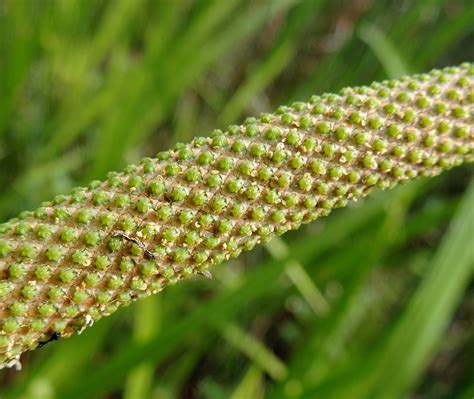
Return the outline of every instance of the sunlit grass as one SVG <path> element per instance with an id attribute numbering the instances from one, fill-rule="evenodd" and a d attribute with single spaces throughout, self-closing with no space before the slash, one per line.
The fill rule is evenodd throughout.
<path id="1" fill-rule="evenodd" d="M 472 397 L 474 376 L 473 287 L 473 236 L 472 189 L 467 190 L 473 169 L 468 167 L 381 195 L 308 226 L 302 231 L 283 236 L 283 240 L 213 270 L 213 280 L 199 279 L 170 288 L 158 297 L 129 307 L 77 337 L 55 343 L 25 356 L 23 372 L 0 371 L 1 398 L 77 398 L 112 397 L 138 398 L 391 397 L 415 396 L 430 398 Z M 61 192 L 168 147 L 171 143 L 200 135 L 295 99 L 305 99 L 312 94 L 449 64 L 471 61 L 474 53 L 473 6 L 469 1 L 424 0 L 388 1 L 343 3 L 325 0 L 232 1 L 97 1 L 89 0 L 34 2 L 7 0 L 0 4 L 0 217 L 2 221 Z"/>

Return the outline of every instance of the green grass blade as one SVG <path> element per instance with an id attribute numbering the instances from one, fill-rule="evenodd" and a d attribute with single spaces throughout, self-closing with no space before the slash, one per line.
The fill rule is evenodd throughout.
<path id="1" fill-rule="evenodd" d="M 395 47 L 383 32 L 374 25 L 364 24 L 358 28 L 359 37 L 370 47 L 382 65 L 389 78 L 398 78 L 411 72 Z"/>
<path id="2" fill-rule="evenodd" d="M 308 26 L 310 22 L 314 22 L 315 16 L 322 5 L 322 0 L 310 0 L 298 4 L 289 16 L 286 23 L 275 43 L 263 60 L 251 70 L 248 78 L 237 90 L 227 103 L 220 116 L 219 121 L 219 125 L 227 125 L 234 122 L 256 94 L 264 89 L 267 85 L 271 83 L 275 78 L 295 56 L 300 46 L 299 39 L 304 31 Z"/>
<path id="3" fill-rule="evenodd" d="M 261 372 L 258 367 L 253 365 L 249 367 L 240 383 L 232 393 L 230 399 L 264 399 L 263 377 Z"/>
<path id="4" fill-rule="evenodd" d="M 286 264 L 285 273 L 299 291 L 310 307 L 316 315 L 323 315 L 327 313 L 329 309 L 329 305 L 324 296 L 308 275 L 301 263 L 291 258 Z M 282 238 L 276 237 L 264 246 L 274 259 L 281 260 L 291 255 L 291 249 Z"/>
<path id="5" fill-rule="evenodd" d="M 434 62 L 439 55 L 451 46 L 457 42 L 461 42 L 463 38 L 474 32 L 474 4 L 470 4 L 467 8 L 462 9 L 454 16 L 441 22 L 435 31 L 429 36 L 427 41 L 418 44 L 419 48 L 412 51 L 414 62 L 420 69 Z"/>
<path id="6" fill-rule="evenodd" d="M 281 380 L 285 378 L 288 372 L 285 364 L 262 343 L 256 338 L 242 330 L 241 328 L 233 323 L 227 323 L 222 326 L 220 330 L 225 339 L 233 346 L 245 354 L 252 362 L 260 367 L 262 371 L 264 371 L 274 380 Z"/>
<path id="7" fill-rule="evenodd" d="M 157 333 L 161 326 L 160 319 L 160 297 L 156 296 L 152 296 L 138 303 L 135 310 L 134 336 L 135 342 L 139 343 L 146 342 Z M 145 361 L 134 368 L 130 370 L 125 386 L 124 393 L 124 399 L 145 399 L 149 397 L 152 386 L 154 370 L 154 364 Z"/>
<path id="8" fill-rule="evenodd" d="M 8 122 L 12 117 L 16 108 L 16 104 L 22 88 L 29 76 L 31 66 L 39 46 L 38 39 L 39 21 L 41 18 L 42 10 L 35 7 L 27 2 L 15 2 L 10 0 L 0 5 L 2 9 L 0 13 L 0 137 L 6 133 L 5 128 Z"/>
<path id="9" fill-rule="evenodd" d="M 376 397 L 382 395 L 387 398 L 396 398 L 403 397 L 418 381 L 426 365 L 436 350 L 436 346 L 443 334 L 458 304 L 465 289 L 473 277 L 474 255 L 474 248 L 471 244 L 474 236 L 474 180 L 467 191 L 449 230 L 433 260 L 431 269 L 416 292 L 398 323 L 385 344 L 376 362 L 377 375 L 375 388 L 373 392 Z"/>

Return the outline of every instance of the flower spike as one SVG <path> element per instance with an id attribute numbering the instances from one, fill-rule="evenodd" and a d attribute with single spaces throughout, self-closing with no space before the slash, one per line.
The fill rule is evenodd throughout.
<path id="1" fill-rule="evenodd" d="M 366 195 L 375 187 L 385 189 L 419 176 L 434 176 L 447 169 L 474 160 L 474 65 L 463 65 L 360 87 L 343 89 L 339 94 L 326 94 L 279 108 L 275 113 L 247 119 L 242 126 L 231 126 L 224 132 L 216 130 L 208 137 L 198 137 L 188 144 L 178 144 L 171 150 L 159 153 L 155 159 L 145 158 L 140 165 L 129 165 L 122 173 L 110 173 L 105 181 L 93 181 L 86 187 L 75 188 L 70 195 L 60 195 L 33 212 L 26 212 L 0 226 L 0 367 L 15 365 L 21 353 L 82 330 L 97 320 L 138 299 L 161 291 L 164 287 L 196 274 L 207 275 L 208 266 L 234 257 L 260 243 L 298 227 Z"/>

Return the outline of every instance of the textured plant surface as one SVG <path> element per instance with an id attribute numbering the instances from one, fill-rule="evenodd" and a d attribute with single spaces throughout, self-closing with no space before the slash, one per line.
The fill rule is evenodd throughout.
<path id="1" fill-rule="evenodd" d="M 418 176 L 435 176 L 443 170 L 474 159 L 474 68 L 471 64 L 362 87 L 345 89 L 338 95 L 313 96 L 309 102 L 279 108 L 276 113 L 247 119 L 243 126 L 231 126 L 224 132 L 215 130 L 209 138 L 199 137 L 188 144 L 177 144 L 174 149 L 158 154 L 156 159 L 145 158 L 140 165 L 127 167 L 122 173 L 110 173 L 105 182 L 94 181 L 87 187 L 77 187 L 69 196 L 58 196 L 34 212 L 27 212 L 0 226 L 0 363 L 11 366 L 22 352 L 34 348 L 59 334 L 64 337 L 81 331 L 96 320 L 137 299 L 160 291 L 166 286 L 194 274 L 207 274 L 207 266 L 221 262 L 287 231 L 327 214 L 333 209 L 364 196 L 374 187 L 385 189 Z"/>

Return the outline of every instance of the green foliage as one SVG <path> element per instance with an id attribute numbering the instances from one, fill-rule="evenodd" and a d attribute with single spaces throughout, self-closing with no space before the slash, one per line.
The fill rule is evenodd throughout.
<path id="1" fill-rule="evenodd" d="M 457 203 L 468 203 L 471 193 L 463 197 L 473 169 L 463 168 L 444 176 L 382 195 L 308 226 L 300 232 L 283 237 L 283 245 L 275 244 L 213 270 L 214 280 L 197 279 L 168 289 L 149 305 L 133 306 L 101 322 L 80 336 L 46 345 L 26 359 L 22 373 L 0 372 L 1 396 L 13 398 L 92 397 L 124 391 L 127 398 L 150 397 L 246 397 L 311 396 L 335 397 L 355 387 L 363 396 L 379 396 L 389 382 L 391 396 L 413 392 L 422 397 L 471 397 L 473 388 L 472 275 L 466 250 L 472 247 L 472 234 L 457 221 L 474 217 Z M 419 73 L 432 67 L 460 63 L 473 52 L 472 5 L 469 1 L 417 0 L 405 2 L 383 0 L 366 9 L 362 2 L 343 7 L 339 1 L 145 1 L 48 1 L 43 3 L 6 0 L 0 6 L 0 217 L 2 221 L 90 179 L 104 179 L 106 173 L 185 140 L 237 121 L 241 116 L 269 112 L 278 104 L 351 85 L 358 85 L 410 71 Z M 245 336 L 260 349 L 251 353 L 240 345 Z M 447 236 L 444 231 L 457 211 L 456 221 Z M 376 36 L 366 40 L 375 27 Z"/>

